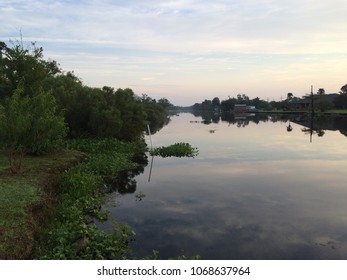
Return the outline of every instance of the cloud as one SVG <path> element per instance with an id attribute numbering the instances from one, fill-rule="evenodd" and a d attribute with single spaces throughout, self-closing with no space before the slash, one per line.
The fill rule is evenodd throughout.
<path id="1" fill-rule="evenodd" d="M 160 72 L 166 74 L 160 79 L 156 79 L 159 83 L 183 85 L 196 92 L 209 91 L 214 88 L 230 92 L 231 89 L 241 89 L 246 79 L 258 79 L 252 91 L 257 94 L 256 89 L 266 92 L 273 76 L 279 79 L 282 75 L 288 83 L 292 84 L 299 76 L 295 69 L 299 69 L 302 74 L 302 83 L 311 83 L 312 79 L 327 81 L 330 77 L 339 89 L 346 69 L 346 50 L 347 38 L 344 34 L 347 27 L 344 13 L 347 3 L 343 0 L 322 1 L 300 0 L 249 0 L 239 1 L 221 0 L 217 1 L 195 0 L 161 1 L 157 0 L 139 1 L 114 1 L 106 0 L 70 1 L 66 0 L 54 1 L 49 0 L 43 1 L 34 0 L 16 1 L 3 0 L 0 4 L 1 15 L 5 19 L 0 27 L 1 41 L 18 38 L 21 29 L 25 41 L 37 41 L 39 45 L 43 45 L 45 52 L 56 58 L 60 58 L 58 62 L 74 70 L 82 76 L 87 75 L 90 83 L 109 81 L 97 73 L 113 71 L 118 80 L 125 84 L 131 82 L 136 83 L 144 77 L 157 77 L 153 74 Z M 331 75 L 316 70 L 320 66 L 329 69 Z M 130 67 L 134 71 L 132 78 L 129 72 Z M 88 75 L 83 65 L 88 65 Z M 314 63 L 307 60 L 312 58 L 316 59 Z M 272 91 L 283 90 L 278 87 Z"/>
<path id="2" fill-rule="evenodd" d="M 4 24 L 4 30 L 15 25 L 18 28 L 29 29 L 31 34 L 23 34 L 29 37 L 37 37 L 44 40 L 60 40 L 72 43 L 78 41 L 91 45 L 124 45 L 128 47 L 157 51 L 171 50 L 183 52 L 195 51 L 206 52 L 210 50 L 247 53 L 272 53 L 339 52 L 344 52 L 345 36 L 340 36 L 346 25 L 341 14 L 341 6 L 318 2 L 302 1 L 246 1 L 235 1 L 152 1 L 148 1 L 140 3 L 132 1 L 89 1 L 85 2 L 63 1 L 31 1 L 26 1 L 20 5 L 8 1 L 2 4 L 1 10 L 5 17 L 12 19 Z M 347 6 L 341 1 L 335 1 L 342 5 Z"/>

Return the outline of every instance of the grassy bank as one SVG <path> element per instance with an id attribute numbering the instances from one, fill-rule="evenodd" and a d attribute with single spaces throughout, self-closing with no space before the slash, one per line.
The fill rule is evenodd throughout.
<path id="1" fill-rule="evenodd" d="M 17 175 L 13 175 L 9 172 L 7 159 L 4 153 L 0 151 L 0 259 L 24 259 L 31 258 L 37 236 L 40 234 L 42 223 L 52 210 L 53 201 L 50 195 L 55 184 L 57 176 L 66 169 L 80 161 L 84 154 L 78 152 L 65 150 L 53 154 L 49 156 L 35 157 L 28 156 L 23 159 L 21 172 Z"/>
<path id="2" fill-rule="evenodd" d="M 98 230 L 94 223 L 95 219 L 102 220 L 107 219 L 107 213 L 101 210 L 102 201 L 104 193 L 114 187 L 123 172 L 137 172 L 143 162 L 147 160 L 144 153 L 147 148 L 144 142 L 127 143 L 115 140 L 80 140 L 68 142 L 68 147 L 84 152 L 87 156 L 81 164 L 65 172 L 59 179 L 59 189 L 56 195 L 59 203 L 49 225 L 40 240 L 36 257 L 40 259 L 127 259 L 127 248 L 133 234 L 127 226 L 116 227 L 111 233 Z"/>
<path id="3" fill-rule="evenodd" d="M 102 220 L 107 218 L 107 214 L 101 210 L 103 194 L 110 189 L 117 179 L 123 173 L 137 170 L 145 160 L 146 144 L 142 141 L 131 143 L 127 143 L 116 140 L 80 140 L 68 142 L 64 151 L 47 156 L 24 158 L 21 172 L 16 175 L 10 174 L 5 154 L 1 154 L 0 163 L 0 259 L 119 259 L 126 258 L 127 246 L 132 236 L 131 230 L 125 226 L 115 228 L 114 232 L 110 233 L 99 231 L 93 223 L 97 219 Z"/>

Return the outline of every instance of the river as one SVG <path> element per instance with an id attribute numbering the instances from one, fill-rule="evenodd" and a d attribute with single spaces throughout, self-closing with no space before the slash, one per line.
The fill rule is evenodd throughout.
<path id="1" fill-rule="evenodd" d="M 312 122 L 305 116 L 253 115 L 230 116 L 207 119 L 188 113 L 182 113 L 172 117 L 170 123 L 152 136 L 153 147 L 164 146 L 179 142 L 187 142 L 200 151 L 196 158 L 168 158 L 154 157 L 151 166 L 151 157 L 143 173 L 133 178 L 130 192 L 115 192 L 109 195 L 104 206 L 111 214 L 111 218 L 102 228 L 110 229 L 119 222 L 129 225 L 136 233 L 136 239 L 130 244 L 132 256 L 140 258 L 151 254 L 152 250 L 157 250 L 161 259 L 172 258 L 183 255 L 189 257 L 200 255 L 202 259 L 296 259 L 347 259 L 347 141 L 346 134 L 347 118 L 321 118 Z M 151 140 L 146 136 L 147 144 Z"/>

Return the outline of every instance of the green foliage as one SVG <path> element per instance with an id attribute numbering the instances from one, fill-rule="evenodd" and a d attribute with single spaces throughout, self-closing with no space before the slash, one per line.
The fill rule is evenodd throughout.
<path id="1" fill-rule="evenodd" d="M 11 172 L 15 173 L 19 172 L 21 165 L 21 161 L 27 150 L 26 143 L 27 145 L 27 137 L 30 131 L 32 117 L 32 113 L 30 111 L 31 99 L 27 96 L 23 97 L 23 88 L 18 88 L 11 97 L 7 97 L 5 101 L 5 105 L 0 107 L 0 144 L 2 148 L 6 150 Z"/>
<path id="2" fill-rule="evenodd" d="M 24 95 L 24 88 L 20 85 L 12 95 L 5 98 L 4 105 L 0 109 L 0 141 L 1 145 L 7 152 L 11 170 L 13 172 L 19 172 L 21 159 L 26 153 L 37 155 L 49 152 L 60 146 L 66 133 L 65 125 L 62 117 L 55 115 L 55 107 L 54 98 L 48 93 L 42 91 L 32 97 Z"/>
<path id="3" fill-rule="evenodd" d="M 138 166 L 133 160 L 138 157 L 139 154 L 143 154 L 146 149 L 146 145 L 144 141 L 140 141 L 129 143 L 114 139 L 104 139 L 100 140 L 90 139 L 69 140 L 67 146 L 70 149 L 75 149 L 84 152 L 88 154 L 87 159 L 79 167 L 81 170 L 102 176 L 114 176 L 123 171 L 134 169 Z"/>
<path id="4" fill-rule="evenodd" d="M 121 89 L 115 90 L 109 87 L 103 87 L 102 89 L 92 88 L 83 85 L 79 79 L 72 73 L 68 73 L 51 77 L 45 85 L 46 89 L 51 90 L 57 100 L 59 109 L 64 113 L 65 121 L 68 125 L 69 129 L 69 133 L 70 137 L 83 136 L 104 137 L 115 138 L 128 141 L 133 141 L 141 137 L 149 120 L 151 122 L 160 118 L 164 119 L 163 106 L 152 106 L 152 104 L 139 102 L 139 98 L 137 98 L 131 89 Z M 147 112 L 150 112 L 149 116 L 154 118 L 149 119 Z M 147 106 L 152 108 L 147 110 Z"/>
<path id="5" fill-rule="evenodd" d="M 72 139 L 66 142 L 66 147 L 69 149 L 74 149 L 86 153 L 90 155 L 101 154 L 110 154 L 114 153 L 121 154 L 128 154 L 131 158 L 139 153 L 143 153 L 146 149 L 146 144 L 142 139 L 137 141 L 131 142 L 126 142 L 115 139 L 106 138 L 104 139 L 92 139 L 86 138 L 84 139 Z"/>
<path id="6" fill-rule="evenodd" d="M 43 82 L 48 76 L 56 74 L 59 70 L 55 62 L 43 60 L 43 52 L 42 48 L 37 48 L 33 43 L 31 48 L 24 48 L 19 42 L 10 49 L 5 44 L 1 47 L 4 51 L 1 57 L 0 70 L 0 86 L 3 91 L 1 96 L 3 105 L 1 109 L 0 136 L 0 145 L 6 149 L 10 165 L 11 172 L 19 172 L 21 164 L 21 159 L 25 153 L 29 153 L 37 155 L 49 152 L 59 146 L 66 134 L 66 130 L 63 118 L 56 114 L 56 107 L 54 98 L 49 92 L 41 90 Z"/>
<path id="7" fill-rule="evenodd" d="M 54 75 L 60 71 L 56 62 L 54 61 L 47 61 L 43 59 L 43 49 L 38 47 L 33 43 L 28 47 L 25 48 L 22 43 L 17 41 L 18 42 L 12 42 L 13 47 L 4 46 L 3 51 L 4 51 L 0 66 L 2 75 L 0 77 L 0 82 L 2 90 L 0 98 L 2 97 L 11 95 L 14 90 L 22 84 L 25 95 L 34 95 L 42 86 L 43 81 L 49 76 Z"/>
<path id="8" fill-rule="evenodd" d="M 88 225 L 89 221 L 93 217 L 102 220 L 107 219 L 107 213 L 101 210 L 101 193 L 102 181 L 100 176 L 86 171 L 79 167 L 65 173 L 60 182 L 61 203 L 56 212 L 55 218 L 50 229 L 45 236 L 42 242 L 39 254 L 41 259 L 104 259 L 123 258 L 127 247 L 128 239 L 131 236 L 127 234 L 126 228 L 121 229 L 109 234 L 98 230 L 95 225 Z"/>
<path id="9" fill-rule="evenodd" d="M 198 149 L 193 147 L 188 143 L 176 143 L 170 146 L 154 148 L 150 153 L 151 155 L 165 157 L 194 157 L 198 155 Z"/>
<path id="10" fill-rule="evenodd" d="M 144 193 L 140 192 L 139 192 L 135 194 L 135 197 L 137 201 L 142 201 L 146 196 Z"/>
<path id="11" fill-rule="evenodd" d="M 158 104 L 147 111 L 146 107 L 152 105 L 140 100 L 131 89 L 119 89 L 115 91 L 112 87 L 94 88 L 84 86 L 80 79 L 75 76 L 73 72 L 61 73 L 57 62 L 43 59 L 43 49 L 36 47 L 34 43 L 25 49 L 21 42 L 17 42 L 10 48 L 3 43 L 1 44 L 0 69 L 0 100 L 12 95 L 15 90 L 21 87 L 24 96 L 28 96 L 37 102 L 37 111 L 44 105 L 50 105 L 49 108 L 55 108 L 53 114 L 61 113 L 68 128 L 68 136 L 73 137 L 87 136 L 115 138 L 128 141 L 133 141 L 141 137 L 149 121 L 157 122 L 164 119 L 163 109 L 170 106 L 169 100 L 162 98 Z M 58 135 L 62 132 L 56 126 L 61 126 L 56 119 L 48 118 L 53 123 L 44 125 L 38 121 L 37 126 L 33 127 L 36 131 L 36 138 L 27 139 L 32 142 L 31 153 L 40 154 L 42 150 L 48 150 L 47 143 L 37 143 L 45 129 L 52 127 Z M 48 92 L 52 93 L 56 101 L 55 105 Z M 146 111 L 150 112 L 150 120 Z M 48 129 L 50 134 L 52 135 L 52 130 Z M 35 148 L 36 143 L 40 146 Z"/>
<path id="12" fill-rule="evenodd" d="M 103 191 L 105 191 L 105 183 L 103 179 L 110 176 L 116 176 L 122 171 L 137 166 L 132 160 L 139 153 L 144 153 L 146 147 L 143 141 L 128 143 L 113 139 L 94 140 L 90 139 L 75 139 L 67 142 L 68 149 L 77 149 L 87 154 L 86 159 L 78 166 L 64 173 L 59 182 L 60 189 L 60 203 L 49 231 L 45 235 L 41 243 L 39 254 L 39 258 L 44 259 L 126 259 L 128 244 L 133 237 L 134 233 L 126 226 L 118 227 L 112 232 L 105 232 L 98 229 L 90 223 L 94 219 L 103 220 L 107 219 L 107 213 L 101 209 Z"/>
<path id="13" fill-rule="evenodd" d="M 163 127 L 168 120 L 166 111 L 165 111 L 164 107 L 159 104 L 155 103 L 147 103 L 144 105 L 144 109 L 147 116 L 147 120 L 150 125 L 151 132 L 154 133 Z"/>
<path id="14" fill-rule="evenodd" d="M 114 137 L 118 135 L 122 124 L 119 110 L 116 108 L 112 108 L 106 109 L 96 107 L 92 109 L 89 122 L 90 129 L 92 134 L 101 137 Z"/>
<path id="15" fill-rule="evenodd" d="M 36 155 L 43 154 L 51 151 L 56 148 L 61 146 L 67 132 L 63 117 L 56 114 L 56 109 L 55 100 L 53 96 L 48 92 L 41 91 L 32 97 L 32 102 L 30 110 L 32 116 L 30 130 L 28 134 L 27 142 L 27 146 L 29 153 Z"/>
<path id="16" fill-rule="evenodd" d="M 84 171 L 80 168 L 75 168 L 69 171 L 64 173 L 60 180 L 60 191 L 63 193 L 67 193 L 71 199 L 77 199 L 81 197 L 87 196 L 99 190 L 101 183 L 101 178 L 93 173 L 89 173 Z"/>

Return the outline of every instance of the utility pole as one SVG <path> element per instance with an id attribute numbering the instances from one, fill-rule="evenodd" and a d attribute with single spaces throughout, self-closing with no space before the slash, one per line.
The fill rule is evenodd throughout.
<path id="1" fill-rule="evenodd" d="M 314 114 L 314 104 L 313 89 L 313 85 L 311 85 L 311 111 L 312 117 Z"/>
<path id="2" fill-rule="evenodd" d="M 313 85 L 311 85 L 311 110 L 310 127 L 310 143 L 312 143 L 313 128 L 314 110 L 314 102 L 313 89 Z"/>

